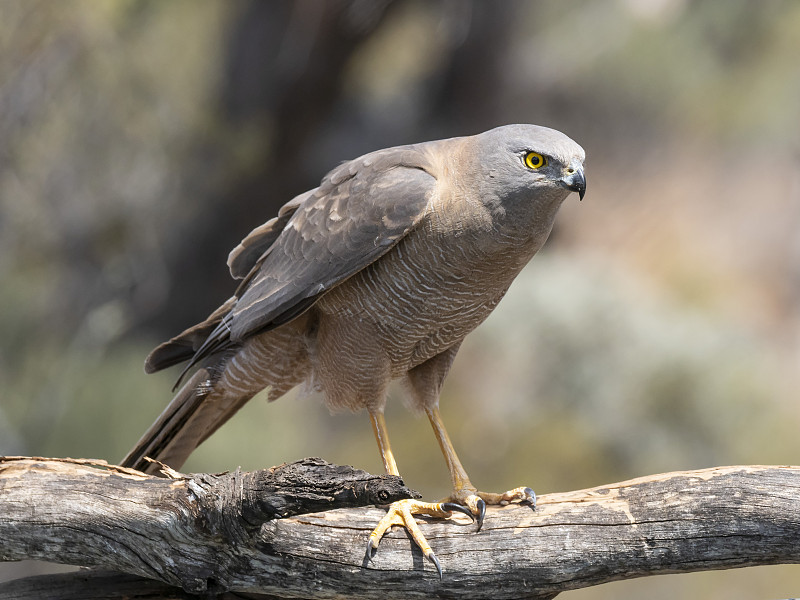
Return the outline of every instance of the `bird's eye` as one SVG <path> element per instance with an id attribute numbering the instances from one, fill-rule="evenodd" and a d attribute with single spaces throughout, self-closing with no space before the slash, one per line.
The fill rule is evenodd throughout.
<path id="1" fill-rule="evenodd" d="M 527 167 L 531 169 L 539 169 L 547 164 L 547 159 L 541 154 L 532 151 L 525 154 L 524 158 L 524 162 Z"/>

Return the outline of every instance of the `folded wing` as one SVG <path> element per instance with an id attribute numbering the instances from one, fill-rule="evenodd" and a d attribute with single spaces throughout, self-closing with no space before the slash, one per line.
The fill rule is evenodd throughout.
<path id="1" fill-rule="evenodd" d="M 286 323 L 304 312 L 324 293 L 381 257 L 422 220 L 434 192 L 436 180 L 426 170 L 422 153 L 413 147 L 401 147 L 373 153 L 342 165 L 328 174 L 317 189 L 297 197 L 285 206 L 275 219 L 255 230 L 231 254 L 229 261 L 232 275 L 241 277 L 246 267 L 250 269 L 232 300 L 205 322 L 190 329 L 154 350 L 147 362 L 148 371 L 179 362 L 180 356 L 191 359 L 184 372 L 208 356 L 240 344 L 250 336 Z M 198 333 L 206 336 L 202 344 L 198 345 Z"/>

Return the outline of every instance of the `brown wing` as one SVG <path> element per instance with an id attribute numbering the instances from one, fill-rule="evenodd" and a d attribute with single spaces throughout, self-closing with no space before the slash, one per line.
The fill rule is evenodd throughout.
<path id="1" fill-rule="evenodd" d="M 328 174 L 319 187 L 300 204 L 272 244 L 264 250 L 236 293 L 237 301 L 197 350 L 184 372 L 206 357 L 241 343 L 248 337 L 288 322 L 306 310 L 325 292 L 376 260 L 388 251 L 423 218 L 436 181 L 425 169 L 421 153 L 410 146 L 376 152 L 342 165 Z M 240 265 L 235 256 L 232 264 Z M 256 255 L 248 252 L 250 261 Z"/>
<path id="2" fill-rule="evenodd" d="M 237 279 L 242 279 L 254 268 L 259 260 L 279 236 L 299 206 L 315 193 L 315 189 L 296 197 L 284 205 L 279 211 L 278 216 L 268 221 L 255 229 L 229 254 L 228 261 L 231 276 Z"/>
<path id="3" fill-rule="evenodd" d="M 269 248 L 276 240 L 298 207 L 316 191 L 315 189 L 295 197 L 281 208 L 277 216 L 250 232 L 240 244 L 229 253 L 228 264 L 232 277 L 239 280 L 252 272 Z M 152 373 L 191 359 L 222 320 L 232 309 L 238 299 L 235 295 L 227 301 L 202 322 L 193 326 L 155 348 L 145 360 L 145 372 Z"/>
<path id="4" fill-rule="evenodd" d="M 145 361 L 145 373 L 153 373 L 190 359 L 203 344 L 210 334 L 235 305 L 237 298 L 234 296 L 226 301 L 223 305 L 218 308 L 204 321 L 191 327 L 175 337 L 161 344 L 150 353 Z"/>

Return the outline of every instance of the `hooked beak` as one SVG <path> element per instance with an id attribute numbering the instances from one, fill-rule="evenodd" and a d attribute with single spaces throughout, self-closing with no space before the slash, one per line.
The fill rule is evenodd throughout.
<path id="1" fill-rule="evenodd" d="M 561 185 L 571 191 L 578 192 L 580 200 L 582 200 L 586 191 L 586 180 L 582 166 L 573 164 L 564 169 L 564 175 L 560 180 Z"/>

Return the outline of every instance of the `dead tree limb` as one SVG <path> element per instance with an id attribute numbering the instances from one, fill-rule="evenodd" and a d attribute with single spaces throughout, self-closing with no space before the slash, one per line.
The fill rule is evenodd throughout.
<path id="1" fill-rule="evenodd" d="M 38 559 L 111 569 L 177 586 L 196 594 L 243 592 L 281 597 L 328 598 L 339 596 L 369 599 L 440 597 L 551 598 L 562 591 L 645 575 L 800 562 L 800 467 L 737 466 L 656 475 L 586 490 L 541 496 L 536 511 L 524 505 L 490 509 L 481 533 L 459 519 L 425 524 L 425 531 L 445 570 L 442 582 L 402 530 L 389 533 L 374 560 L 367 564 L 363 554 L 367 536 L 383 513 L 379 508 L 344 509 L 301 515 L 330 507 L 386 502 L 412 494 L 397 478 L 377 477 L 314 459 L 262 472 L 183 476 L 169 480 L 113 467 L 98 469 L 89 463 L 23 459 L 0 459 L 0 560 Z M 13 598 L 24 598 L 18 584 Z"/>

